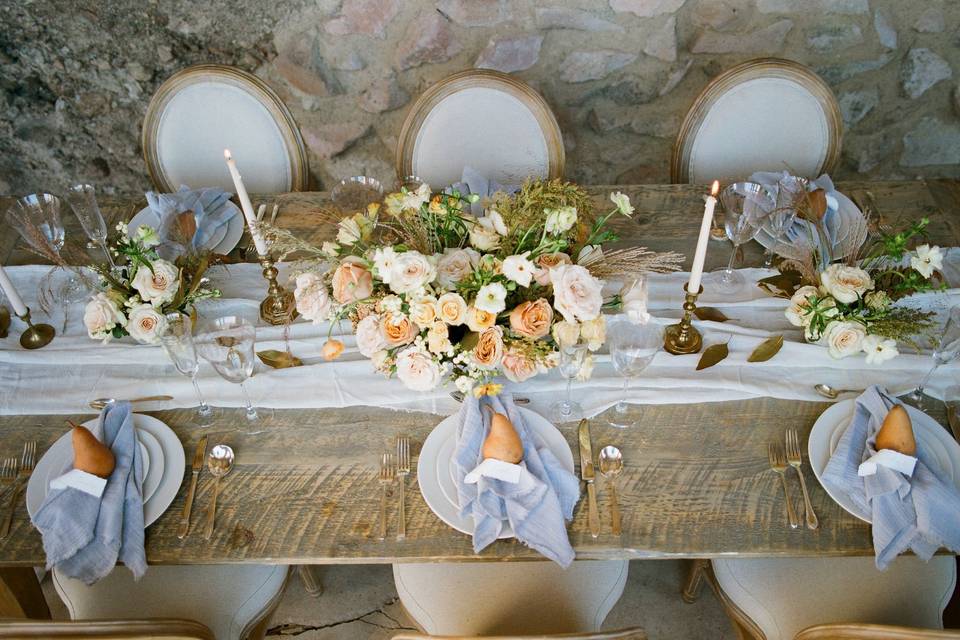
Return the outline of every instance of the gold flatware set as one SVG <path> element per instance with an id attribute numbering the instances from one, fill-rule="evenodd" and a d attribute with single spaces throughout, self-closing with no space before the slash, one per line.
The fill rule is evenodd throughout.
<path id="1" fill-rule="evenodd" d="M 220 490 L 221 479 L 232 470 L 235 460 L 235 454 L 229 446 L 221 444 L 214 445 L 209 455 L 207 455 L 208 436 L 204 435 L 197 443 L 191 465 L 191 478 L 177 534 L 179 539 L 184 539 L 189 534 L 193 504 L 200 475 L 205 466 L 215 482 L 213 492 L 206 513 L 206 518 L 203 531 L 204 539 L 211 540 L 214 529 L 216 506 Z"/>
<path id="2" fill-rule="evenodd" d="M 780 476 L 783 489 L 789 526 L 795 529 L 799 527 L 799 521 L 789 492 L 787 480 L 787 470 L 791 467 L 795 469 L 801 488 L 804 502 L 805 522 L 808 529 L 813 530 L 819 528 L 819 522 L 810 500 L 802 470 L 802 454 L 798 432 L 794 429 L 789 429 L 786 433 L 784 445 L 779 442 L 771 442 L 768 446 L 768 460 L 770 468 Z"/>
<path id="3" fill-rule="evenodd" d="M 404 540 L 406 536 L 405 486 L 407 481 L 407 476 L 411 474 L 410 439 L 405 436 L 398 436 L 396 440 L 395 452 L 386 452 L 381 455 L 378 476 L 378 480 L 381 485 L 381 493 L 379 523 L 379 540 L 385 540 L 387 536 L 387 504 L 395 481 L 399 484 L 398 499 L 398 525 L 397 540 Z"/>
<path id="4" fill-rule="evenodd" d="M 6 512 L 0 530 L 0 539 L 6 538 L 9 533 L 17 502 L 17 498 L 29 479 L 37 460 L 37 441 L 29 441 L 24 444 L 20 462 L 15 458 L 7 458 L 0 469 L 0 484 L 11 485 Z"/>
<path id="5" fill-rule="evenodd" d="M 616 479 L 623 470 L 623 460 L 621 451 L 616 447 L 609 445 L 602 447 L 598 459 L 598 463 L 595 467 L 593 455 L 589 420 L 582 419 L 578 427 L 578 440 L 580 456 L 581 478 L 586 483 L 588 518 L 588 526 L 592 537 L 596 538 L 600 536 L 601 526 L 597 503 L 595 480 L 597 465 L 610 493 L 611 529 L 612 534 L 618 536 L 622 534 L 621 518 L 616 488 Z"/>

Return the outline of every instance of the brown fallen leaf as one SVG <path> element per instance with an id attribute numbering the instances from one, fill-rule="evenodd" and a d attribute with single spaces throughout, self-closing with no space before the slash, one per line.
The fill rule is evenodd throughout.
<path id="1" fill-rule="evenodd" d="M 697 365 L 696 370 L 701 370 L 715 365 L 725 359 L 728 355 L 729 351 L 727 343 L 721 343 L 712 345 L 705 349 Z"/>
<path id="2" fill-rule="evenodd" d="M 702 307 L 696 307 L 694 313 L 698 319 L 705 321 L 725 322 L 730 319 L 721 311 L 714 307 L 704 306 Z"/>
<path id="3" fill-rule="evenodd" d="M 787 271 L 758 280 L 757 286 L 771 293 L 783 297 L 791 297 L 803 281 L 802 275 L 798 272 L 794 271 Z"/>
<path id="4" fill-rule="evenodd" d="M 783 345 L 784 339 L 782 335 L 777 335 L 769 338 L 760 343 L 753 351 L 747 359 L 748 362 L 762 362 L 770 360 L 779 352 Z"/>
<path id="5" fill-rule="evenodd" d="M 192 210 L 188 210 L 177 215 L 174 225 L 175 232 L 178 237 L 178 241 L 182 244 L 187 245 L 191 243 L 196 232 L 197 226 L 195 214 Z"/>
<path id="6" fill-rule="evenodd" d="M 273 368 L 281 369 L 302 366 L 303 362 L 298 358 L 287 351 L 272 350 L 257 351 L 257 355 L 263 363 Z"/>
<path id="7" fill-rule="evenodd" d="M 808 199 L 810 206 L 810 213 L 813 222 L 820 221 L 826 213 L 827 209 L 826 192 L 822 189 L 818 189 L 808 194 Z"/>

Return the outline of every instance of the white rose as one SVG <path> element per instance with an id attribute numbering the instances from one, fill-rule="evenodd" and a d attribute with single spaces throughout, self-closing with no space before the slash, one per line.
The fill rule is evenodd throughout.
<path id="1" fill-rule="evenodd" d="M 569 206 L 565 206 L 558 209 L 545 209 L 544 212 L 547 216 L 545 224 L 545 229 L 547 233 L 554 234 L 559 234 L 567 231 L 577 222 L 577 212 L 576 208 Z"/>
<path id="2" fill-rule="evenodd" d="M 837 301 L 847 304 L 855 303 L 859 296 L 872 289 L 874 285 L 868 273 L 860 268 L 836 264 L 832 264 L 821 273 L 821 283 L 826 289 Z"/>
<path id="3" fill-rule="evenodd" d="M 131 283 L 134 289 L 138 291 L 142 300 L 159 307 L 173 299 L 180 288 L 179 270 L 176 266 L 166 260 L 158 259 L 151 263 L 152 269 L 140 264 Z"/>
<path id="4" fill-rule="evenodd" d="M 496 232 L 485 227 L 479 224 L 474 224 L 470 226 L 469 237 L 470 243 L 474 248 L 480 251 L 491 251 L 499 248 L 500 237 Z"/>
<path id="5" fill-rule="evenodd" d="M 586 343 L 589 350 L 594 351 L 598 350 L 606 340 L 606 324 L 604 316 L 600 315 L 595 319 L 583 322 L 580 326 L 580 338 Z"/>
<path id="6" fill-rule="evenodd" d="M 369 314 L 359 321 L 355 330 L 357 346 L 360 353 L 367 358 L 373 358 L 376 353 L 386 349 L 387 344 L 380 329 L 380 316 L 376 314 Z"/>
<path id="7" fill-rule="evenodd" d="M 586 268 L 578 265 L 558 265 L 550 270 L 550 277 L 554 292 L 554 306 L 564 317 L 569 322 L 592 320 L 599 316 L 603 302 L 602 295 L 602 282 L 592 276 Z"/>
<path id="8" fill-rule="evenodd" d="M 106 341 L 110 339 L 113 328 L 119 325 L 124 326 L 126 318 L 118 306 L 104 293 L 98 293 L 87 303 L 84 313 L 84 323 L 91 339 L 100 339 Z"/>
<path id="9" fill-rule="evenodd" d="M 427 345 L 430 352 L 437 355 L 447 354 L 453 348 L 449 338 L 449 331 L 447 325 L 442 322 L 437 322 L 429 326 L 427 337 Z"/>
<path id="10" fill-rule="evenodd" d="M 620 213 L 628 217 L 634 213 L 634 208 L 631 204 L 629 197 L 621 192 L 618 191 L 610 194 L 610 199 L 614 204 Z"/>
<path id="11" fill-rule="evenodd" d="M 385 284 L 389 285 L 391 275 L 397 255 L 392 246 L 380 248 L 375 250 L 373 258 L 374 267 L 378 278 Z"/>
<path id="12" fill-rule="evenodd" d="M 810 321 L 810 315 L 803 313 L 807 308 L 807 301 L 809 297 L 815 296 L 819 296 L 819 290 L 816 286 L 807 285 L 798 289 L 791 298 L 789 307 L 785 311 L 785 316 L 792 325 L 800 327 L 806 327 Z"/>
<path id="13" fill-rule="evenodd" d="M 647 310 L 648 292 L 645 278 L 640 277 L 625 283 L 620 292 L 622 310 L 627 315 L 631 322 L 638 323 L 645 323 L 649 321 L 651 317 Z"/>
<path id="14" fill-rule="evenodd" d="M 857 322 L 847 321 L 833 321 L 828 324 L 823 333 L 823 340 L 831 357 L 839 359 L 861 352 L 866 332 L 865 326 Z"/>
<path id="15" fill-rule="evenodd" d="M 474 305 L 478 309 L 493 314 L 497 314 L 505 309 L 505 299 L 507 295 L 507 291 L 502 283 L 494 282 L 483 286 L 479 290 Z"/>
<path id="16" fill-rule="evenodd" d="M 302 317 L 311 321 L 315 324 L 319 324 L 328 318 L 332 305 L 331 298 L 321 275 L 313 272 L 305 272 L 296 277 L 294 295 L 297 310 Z"/>
<path id="17" fill-rule="evenodd" d="M 916 247 L 914 256 L 911 256 L 910 261 L 911 267 L 918 271 L 923 277 L 928 278 L 932 276 L 934 271 L 942 269 L 943 263 L 943 254 L 941 250 L 938 246 L 931 246 L 926 244 Z"/>
<path id="18" fill-rule="evenodd" d="M 441 381 L 441 372 L 437 363 L 431 355 L 417 347 L 412 346 L 405 349 L 398 354 L 396 360 L 396 373 L 398 378 L 408 388 L 415 391 L 429 391 L 437 387 Z"/>
<path id="19" fill-rule="evenodd" d="M 528 258 L 530 252 L 529 251 L 519 255 L 512 255 L 503 260 L 501 268 L 504 275 L 511 280 L 524 287 L 529 287 L 537 268 Z"/>
<path id="20" fill-rule="evenodd" d="M 867 335 L 863 341 L 862 348 L 866 356 L 865 360 L 867 364 L 880 364 L 899 355 L 895 340 L 875 335 Z"/>
<path id="21" fill-rule="evenodd" d="M 395 258 L 390 274 L 390 289 L 396 293 L 409 293 L 421 289 L 436 278 L 436 269 L 431 259 L 416 251 L 408 251 L 400 254 Z"/>
<path id="22" fill-rule="evenodd" d="M 138 342 L 142 344 L 155 344 L 160 341 L 160 337 L 167 327 L 167 321 L 163 314 L 157 312 L 153 306 L 148 304 L 141 304 L 129 309 L 126 327 L 127 332 Z"/>
<path id="23" fill-rule="evenodd" d="M 437 281 L 445 290 L 451 290 L 455 288 L 456 284 L 471 274 L 479 262 L 481 256 L 472 248 L 448 248 L 437 258 Z"/>
<path id="24" fill-rule="evenodd" d="M 461 325 L 465 322 L 467 314 L 467 305 L 463 297 L 454 292 L 449 292 L 440 296 L 437 301 L 437 308 L 439 319 L 451 326 Z"/>

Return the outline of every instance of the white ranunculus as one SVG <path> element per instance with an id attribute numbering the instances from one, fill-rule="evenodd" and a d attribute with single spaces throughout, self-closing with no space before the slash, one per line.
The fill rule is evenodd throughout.
<path id="1" fill-rule="evenodd" d="M 385 284 L 389 284 L 393 268 L 398 254 L 395 251 L 392 246 L 386 246 L 375 250 L 373 258 L 374 267 L 378 278 Z"/>
<path id="2" fill-rule="evenodd" d="M 847 304 L 855 303 L 858 298 L 873 288 L 874 284 L 868 273 L 861 268 L 837 264 L 832 264 L 820 274 L 821 283 L 827 291 L 831 295 L 838 301 Z"/>
<path id="3" fill-rule="evenodd" d="M 442 255 L 437 257 L 437 281 L 445 290 L 452 290 L 456 288 L 456 284 L 471 274 L 479 262 L 481 256 L 472 248 L 447 248 Z"/>
<path id="4" fill-rule="evenodd" d="M 869 335 L 864 338 L 862 345 L 862 349 L 866 355 L 865 360 L 867 364 L 880 364 L 899 355 L 897 344 L 895 340 L 875 335 Z"/>
<path id="5" fill-rule="evenodd" d="M 602 295 L 602 281 L 592 276 L 586 268 L 578 265 L 558 265 L 550 270 L 550 277 L 554 293 L 554 307 L 570 322 L 593 320 L 599 316 L 603 302 Z"/>
<path id="6" fill-rule="evenodd" d="M 111 337 L 112 330 L 118 325 L 124 326 L 126 318 L 118 306 L 105 293 L 97 293 L 86 305 L 84 313 L 84 322 L 90 338 L 108 341 Z"/>
<path id="7" fill-rule="evenodd" d="M 831 357 L 839 359 L 856 354 L 861 351 L 866 332 L 864 325 L 851 321 L 831 321 L 825 328 L 822 339 Z"/>
<path id="8" fill-rule="evenodd" d="M 380 316 L 376 314 L 369 314 L 357 323 L 356 331 L 355 331 L 357 346 L 360 353 L 367 358 L 373 358 L 374 355 L 382 350 L 386 349 L 387 344 L 380 329 Z"/>
<path id="9" fill-rule="evenodd" d="M 140 264 L 131 283 L 134 289 L 138 291 L 142 300 L 158 307 L 171 301 L 176 295 L 180 287 L 179 270 L 175 265 L 165 260 L 157 259 L 151 263 L 152 269 Z"/>
<path id="10" fill-rule="evenodd" d="M 483 286 L 479 290 L 474 305 L 478 309 L 493 314 L 497 314 L 505 309 L 505 300 L 508 292 L 502 283 L 494 282 Z"/>
<path id="11" fill-rule="evenodd" d="M 127 316 L 126 330 L 136 341 L 142 344 L 156 344 L 160 342 L 160 337 L 167 327 L 167 321 L 164 315 L 158 312 L 151 304 L 141 304 L 130 309 Z"/>
<path id="12" fill-rule="evenodd" d="M 297 311 L 304 318 L 311 321 L 315 324 L 320 324 L 328 318 L 332 307 L 332 301 L 330 295 L 321 275 L 314 272 L 306 272 L 296 276 L 294 295 Z"/>
<path id="13" fill-rule="evenodd" d="M 918 271 L 924 278 L 930 278 L 935 270 L 940 270 L 943 266 L 943 254 L 940 247 L 925 244 L 916 247 L 915 254 L 911 256 L 910 261 L 911 267 Z"/>
<path id="14" fill-rule="evenodd" d="M 631 204 L 629 197 L 621 192 L 618 191 L 610 194 L 610 199 L 615 205 L 620 213 L 629 217 L 634 213 L 634 208 Z"/>
<path id="15" fill-rule="evenodd" d="M 811 318 L 809 314 L 803 313 L 807 307 L 807 299 L 814 296 L 819 296 L 819 289 L 811 285 L 807 285 L 799 288 L 790 299 L 790 303 L 788 307 L 785 311 L 785 316 L 792 325 L 799 327 L 806 327 L 809 323 Z"/>
<path id="16" fill-rule="evenodd" d="M 575 207 L 570 206 L 566 206 L 558 209 L 545 209 L 544 212 L 547 216 L 545 224 L 546 232 L 552 234 L 559 234 L 567 231 L 577 222 L 577 211 Z"/>
<path id="17" fill-rule="evenodd" d="M 503 275 L 520 285 L 524 287 L 529 287 L 537 267 L 528 259 L 529 251 L 519 255 L 512 255 L 504 259 L 501 267 Z"/>
<path id="18" fill-rule="evenodd" d="M 402 294 L 419 290 L 434 280 L 436 276 L 436 268 L 431 259 L 416 251 L 407 251 L 397 255 L 391 270 L 389 286 L 392 291 Z"/>
<path id="19" fill-rule="evenodd" d="M 415 391 L 429 391 L 437 387 L 441 381 L 441 373 L 439 365 L 432 356 L 421 348 L 412 345 L 400 352 L 396 358 L 396 373 L 399 380 L 408 388 Z"/>
<path id="20" fill-rule="evenodd" d="M 338 227 L 337 241 L 344 246 L 351 246 L 361 239 L 362 233 L 359 224 L 354 218 L 350 217 L 340 221 Z"/>

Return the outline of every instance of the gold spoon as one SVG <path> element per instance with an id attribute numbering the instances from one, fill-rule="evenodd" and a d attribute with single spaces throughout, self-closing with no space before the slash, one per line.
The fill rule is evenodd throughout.
<path id="1" fill-rule="evenodd" d="M 141 402 L 168 401 L 173 400 L 173 397 L 169 395 L 156 395 L 129 399 L 128 401 L 132 403 Z M 104 408 L 108 404 L 114 403 L 119 400 L 115 398 L 98 398 L 90 401 L 89 405 L 91 408 L 99 410 Z"/>
<path id="2" fill-rule="evenodd" d="M 623 460 L 621 451 L 616 447 L 611 445 L 607 445 L 602 448 L 599 455 L 599 469 L 601 474 L 607 482 L 611 495 L 611 526 L 613 535 L 621 536 L 621 520 L 619 507 L 616 490 L 616 477 L 622 472 L 623 466 Z"/>
<path id="3" fill-rule="evenodd" d="M 215 445 L 208 456 L 207 466 L 210 472 L 215 478 L 215 484 L 210 504 L 207 510 L 207 519 L 204 534 L 204 540 L 210 540 L 214 529 L 215 514 L 221 479 L 230 472 L 234 464 L 235 456 L 232 448 L 226 445 Z"/>

